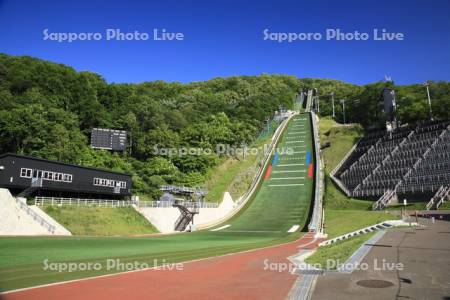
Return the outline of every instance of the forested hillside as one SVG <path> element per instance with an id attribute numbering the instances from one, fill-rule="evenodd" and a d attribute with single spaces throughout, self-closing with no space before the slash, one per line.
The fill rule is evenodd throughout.
<path id="1" fill-rule="evenodd" d="M 195 185 L 203 183 L 207 172 L 222 160 L 217 153 L 168 157 L 155 154 L 155 147 L 166 148 L 192 147 L 215 150 L 217 144 L 241 145 L 251 143 L 263 128 L 265 120 L 273 115 L 280 105 L 290 108 L 299 89 L 318 88 L 321 101 L 321 114 L 331 115 L 331 103 L 328 95 L 334 90 L 337 103 L 339 99 L 360 99 L 360 106 L 348 104 L 347 120 L 367 125 L 378 116 L 378 103 L 382 82 L 362 87 L 333 80 L 311 79 L 298 79 L 292 76 L 276 75 L 244 76 L 212 79 L 208 81 L 185 84 L 159 81 L 136 84 L 109 84 L 98 74 L 87 72 L 78 72 L 67 66 L 28 57 L 17 57 L 0 54 L 0 153 L 13 152 L 90 166 L 127 172 L 133 175 L 133 184 L 136 192 L 148 194 L 153 197 L 159 194 L 157 187 L 162 184 L 174 184 Z M 94 127 L 128 130 L 132 138 L 131 152 L 122 153 L 94 150 L 89 147 L 90 130 Z M 426 95 L 421 85 L 398 87 L 399 113 L 407 121 L 427 117 Z M 430 85 L 436 114 L 443 118 L 449 118 L 449 83 L 441 82 Z M 341 108 L 337 104 L 337 120 L 342 119 Z"/>
<path id="2" fill-rule="evenodd" d="M 166 183 L 193 185 L 202 183 L 207 170 L 217 164 L 220 157 L 214 153 L 209 155 L 173 157 L 155 156 L 154 145 L 160 148 L 197 147 L 214 149 L 217 143 L 234 145 L 249 144 L 259 134 L 264 122 L 281 105 L 291 108 L 299 83 L 295 77 L 285 76 L 272 76 L 216 78 L 209 81 L 184 84 L 159 81 L 139 84 L 108 84 L 97 74 L 86 72 L 77 72 L 70 67 L 28 57 L 14 57 L 0 54 L 0 152 L 14 152 L 84 165 L 123 171 L 134 174 L 133 183 L 136 190 L 154 195 L 158 185 Z M 99 127 L 128 130 L 132 138 L 131 156 L 127 153 L 122 154 L 90 149 L 89 144 L 90 129 L 94 127 Z"/>

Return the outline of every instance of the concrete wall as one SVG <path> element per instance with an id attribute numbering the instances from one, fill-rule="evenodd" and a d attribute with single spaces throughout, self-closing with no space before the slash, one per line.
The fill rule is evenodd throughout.
<path id="1" fill-rule="evenodd" d="M 48 230 L 37 222 L 28 214 L 22 209 L 20 207 L 15 198 L 11 194 L 8 189 L 3 189 L 3 187 L 0 191 L 0 235 L 45 235 L 49 234 Z"/>
<path id="2" fill-rule="evenodd" d="M 135 208 L 148 220 L 162 233 L 169 233 L 174 232 L 174 226 L 176 221 L 180 215 L 179 209 L 171 207 L 165 208 L 137 207 Z M 198 215 L 197 213 L 194 217 L 194 227 L 202 227 L 207 224 L 222 218 L 232 211 L 235 206 L 235 204 L 230 194 L 226 192 L 220 205 L 216 208 L 201 208 Z"/>

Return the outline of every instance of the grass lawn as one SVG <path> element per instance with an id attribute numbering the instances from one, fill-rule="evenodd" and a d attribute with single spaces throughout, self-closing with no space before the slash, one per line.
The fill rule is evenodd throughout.
<path id="1" fill-rule="evenodd" d="M 333 270 L 337 269 L 338 265 L 345 263 L 348 258 L 361 246 L 370 238 L 375 234 L 375 232 L 371 232 L 366 234 L 351 238 L 347 240 L 341 241 L 331 245 L 321 247 L 311 256 L 304 261 L 310 264 L 314 264 L 316 266 L 321 266 L 321 269 L 328 269 Z"/>
<path id="2" fill-rule="evenodd" d="M 312 192 L 312 179 L 306 176 L 305 155 L 307 150 L 312 151 L 309 117 L 301 115 L 301 120 L 293 120 L 283 134 L 279 145 L 283 146 L 290 142 L 303 140 L 299 144 L 304 150 L 297 149 L 293 155 L 280 155 L 278 164 L 273 166 L 272 174 L 260 184 L 259 191 L 235 217 L 225 223 L 231 226 L 218 232 L 202 231 L 154 237 L 0 237 L 0 287 L 2 291 L 73 279 L 87 277 L 121 271 L 104 269 L 100 270 L 65 272 L 51 271 L 43 269 L 46 258 L 51 262 L 78 262 L 106 264 L 106 260 L 119 258 L 123 262 L 134 262 L 147 263 L 152 266 L 156 258 L 158 264 L 180 262 L 226 254 L 278 244 L 294 240 L 300 237 L 303 233 L 299 231 L 288 233 L 288 229 L 297 224 L 302 226 L 306 223 Z M 287 182 L 288 186 L 271 186 L 279 181 Z M 305 128 L 302 133 L 294 133 L 299 131 L 294 125 Z M 90 216 L 89 221 L 95 222 Z"/>
<path id="3" fill-rule="evenodd" d="M 57 206 L 45 205 L 43 210 L 65 227 L 74 235 L 104 236 L 119 235 L 147 234 L 158 232 L 156 228 L 146 219 L 139 213 L 131 207 L 122 207 L 118 208 L 106 207 L 61 206 Z"/>
<path id="4" fill-rule="evenodd" d="M 388 220 L 394 220 L 399 218 L 394 215 L 384 212 L 372 212 L 353 210 L 326 210 L 325 215 L 325 231 L 328 235 L 328 238 L 333 238 L 340 235 L 368 226 Z"/>
<path id="5" fill-rule="evenodd" d="M 450 210 L 450 201 L 447 201 L 443 203 L 439 208 L 439 210 Z"/>
<path id="6" fill-rule="evenodd" d="M 371 208 L 372 202 L 349 198 L 339 189 L 336 186 L 329 176 L 330 172 L 335 168 L 347 153 L 359 139 L 363 133 L 362 129 L 359 125 L 345 126 L 337 123 L 329 117 L 320 118 L 319 125 L 319 131 L 322 146 L 327 142 L 331 143 L 329 147 L 322 149 L 322 155 L 325 165 L 325 174 L 326 172 L 325 184 L 324 203 L 325 209 L 347 209 L 370 210 Z"/>
<path id="7" fill-rule="evenodd" d="M 258 170 L 258 163 L 263 159 L 263 152 L 262 150 L 264 146 L 270 144 L 272 136 L 278 125 L 274 122 L 271 127 L 271 130 L 261 135 L 250 147 L 256 147 L 260 149 L 258 154 L 249 153 L 246 157 L 239 156 L 239 158 L 231 157 L 224 159 L 222 163 L 208 172 L 207 177 L 209 179 L 205 182 L 205 186 L 208 191 L 206 198 L 207 201 L 216 202 L 221 202 L 224 194 L 227 190 L 235 201 L 247 191 L 251 184 L 255 175 Z"/>

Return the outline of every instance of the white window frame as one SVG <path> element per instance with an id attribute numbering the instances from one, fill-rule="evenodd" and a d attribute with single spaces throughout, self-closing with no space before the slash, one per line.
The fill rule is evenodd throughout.
<path id="1" fill-rule="evenodd" d="M 25 168 L 21 168 L 20 175 L 20 177 L 25 178 L 31 178 L 32 176 L 32 169 Z"/>

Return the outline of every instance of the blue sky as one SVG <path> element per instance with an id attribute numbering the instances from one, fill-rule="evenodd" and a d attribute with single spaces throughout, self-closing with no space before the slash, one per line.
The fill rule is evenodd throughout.
<path id="1" fill-rule="evenodd" d="M 60 1 L 0 0 L 0 52 L 15 55 L 28 55 L 69 65 L 80 71 L 87 70 L 101 74 L 108 82 L 137 82 L 159 80 L 187 82 L 205 80 L 220 76 L 245 75 L 255 75 L 263 73 L 277 73 L 293 75 L 300 77 L 331 78 L 358 84 L 362 84 L 382 80 L 388 74 L 399 84 L 419 83 L 428 80 L 450 80 L 450 1 L 443 0 L 423 1 L 298 1 L 248 1 L 244 0 L 204 1 L 165 0 L 161 1 Z M 403 33 L 406 39 L 402 41 L 337 41 L 298 41 L 290 43 L 263 40 L 263 31 L 266 27 L 271 32 L 318 32 L 323 34 L 327 28 L 339 28 L 345 32 L 368 32 L 371 37 L 374 28 Z M 71 43 L 43 40 L 43 31 L 46 27 L 51 32 L 99 32 L 104 34 L 107 28 L 117 28 L 124 32 L 136 31 L 152 33 L 154 28 L 183 33 L 185 37 L 183 41 L 155 41 L 151 40 L 143 41 L 76 41 Z"/>

